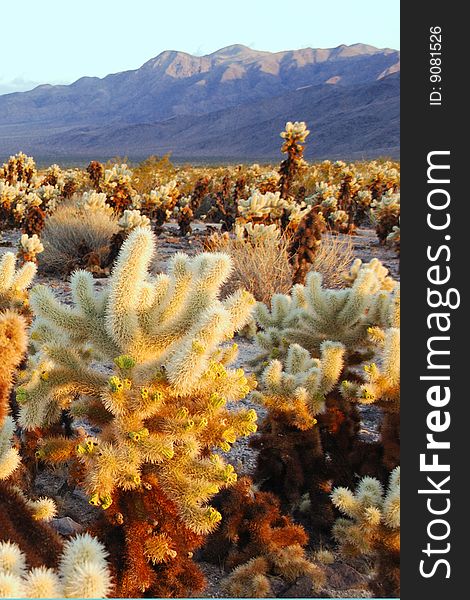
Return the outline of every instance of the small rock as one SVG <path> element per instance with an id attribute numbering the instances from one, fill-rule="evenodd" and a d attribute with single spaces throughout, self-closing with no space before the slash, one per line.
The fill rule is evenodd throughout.
<path id="1" fill-rule="evenodd" d="M 84 527 L 69 517 L 63 517 L 61 518 L 53 518 L 51 522 L 52 527 L 61 535 L 66 536 L 82 532 Z"/>

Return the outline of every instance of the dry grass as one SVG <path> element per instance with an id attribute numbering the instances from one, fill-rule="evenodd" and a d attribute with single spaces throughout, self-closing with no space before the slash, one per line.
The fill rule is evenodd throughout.
<path id="1" fill-rule="evenodd" d="M 350 236 L 341 236 L 328 234 L 324 236 L 313 261 L 310 271 L 320 272 L 323 277 L 323 286 L 330 288 L 341 288 L 345 287 L 344 276 L 349 272 L 349 268 L 355 257 L 353 249 L 353 244 Z"/>
<path id="2" fill-rule="evenodd" d="M 243 288 L 251 292 L 256 299 L 270 306 L 271 298 L 275 293 L 288 294 L 292 286 L 292 268 L 289 262 L 288 247 L 290 242 L 285 238 L 276 239 L 268 238 L 254 243 L 249 241 L 231 238 L 227 235 L 212 235 L 206 246 L 207 250 L 227 253 L 233 260 L 233 271 L 229 280 L 223 289 L 223 294 L 227 295 L 239 288 Z"/>
<path id="3" fill-rule="evenodd" d="M 119 230 L 116 217 L 100 211 L 87 211 L 79 208 L 72 202 L 66 202 L 59 206 L 57 210 L 48 218 L 41 239 L 45 249 L 41 256 L 40 265 L 44 271 L 67 274 L 77 268 L 86 267 L 88 259 L 93 255 L 96 260 L 100 260 L 108 255 L 111 236 Z"/>

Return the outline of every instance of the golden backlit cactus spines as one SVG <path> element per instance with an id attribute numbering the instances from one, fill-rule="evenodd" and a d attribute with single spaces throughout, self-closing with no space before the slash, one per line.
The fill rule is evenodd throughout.
<path id="1" fill-rule="evenodd" d="M 372 590 L 380 596 L 399 596 L 400 586 L 399 564 L 400 552 L 400 467 L 396 467 L 390 474 L 388 486 L 385 492 L 379 481 L 370 477 L 362 478 L 355 493 L 346 488 L 335 488 L 331 494 L 332 502 L 347 518 L 337 518 L 333 528 L 333 535 L 339 545 L 340 551 L 347 556 L 356 556 L 361 555 L 372 557 L 375 563 L 376 572 L 371 584 Z"/>
<path id="2" fill-rule="evenodd" d="M 218 298 L 220 289 L 231 269 L 230 259 L 224 254 L 203 254 L 193 258 L 182 255 L 174 256 L 166 276 L 154 277 L 148 273 L 154 251 L 154 236 L 147 228 L 136 228 L 125 241 L 106 288 L 96 294 L 91 276 L 83 272 L 75 273 L 72 280 L 72 307 L 59 303 L 46 287 L 34 288 L 32 305 L 36 315 L 33 327 L 33 342 L 36 348 L 17 393 L 20 404 L 20 423 L 26 429 L 49 426 L 58 420 L 63 409 L 99 428 L 100 433 L 94 438 L 75 431 L 73 450 L 61 439 L 45 436 L 38 449 L 38 459 L 48 463 L 67 459 L 81 474 L 80 483 L 92 505 L 100 508 L 112 524 L 116 512 L 121 513 L 129 533 L 150 519 L 156 526 L 146 527 L 139 551 L 145 564 L 171 565 L 172 561 L 187 561 L 186 556 L 174 555 L 173 548 L 182 543 L 193 549 L 220 523 L 220 513 L 209 504 L 211 499 L 219 490 L 236 482 L 235 470 L 217 452 L 230 450 L 239 437 L 256 432 L 256 414 L 253 409 L 229 410 L 225 404 L 244 398 L 256 385 L 241 369 L 229 368 L 237 353 L 237 345 L 224 345 L 248 320 L 255 302 L 250 294 L 239 290 L 222 301 Z M 149 516 L 159 509 L 150 502 L 156 496 L 170 510 L 156 519 Z M 147 503 L 145 511 L 133 511 L 132 506 L 137 501 Z M 126 537 L 124 552 L 131 541 Z"/>
<path id="3" fill-rule="evenodd" d="M 106 558 L 107 554 L 103 546 L 94 538 L 87 534 L 82 534 L 66 542 L 57 570 L 43 566 L 28 569 L 25 556 L 18 546 L 10 542 L 0 542 L 0 597 L 5 598 L 106 598 L 112 589 L 112 581 Z"/>
<path id="4" fill-rule="evenodd" d="M 369 265 L 355 264 L 351 287 L 343 289 L 330 289 L 323 287 L 321 274 L 314 272 L 308 274 L 305 286 L 295 284 L 290 296 L 278 294 L 272 297 L 271 310 L 259 302 L 254 313 L 261 330 L 256 337 L 261 353 L 254 361 L 257 367 L 272 358 L 285 358 L 290 343 L 297 343 L 309 351 L 312 356 L 319 356 L 321 343 L 326 340 L 341 342 L 348 352 L 354 352 L 369 344 L 368 331 L 371 326 L 390 326 L 396 322 L 398 302 L 397 286 L 391 281 L 387 281 L 385 290 L 384 285 L 387 278 L 384 274 L 382 265 L 378 261 Z"/>
<path id="5" fill-rule="evenodd" d="M 345 350 L 343 344 L 327 341 L 322 343 L 320 359 L 312 359 L 308 351 L 296 344 L 291 345 L 288 350 L 285 369 L 280 360 L 273 360 L 264 370 L 261 377 L 261 383 L 262 391 L 256 391 L 251 394 L 253 398 L 265 406 L 274 415 L 283 416 L 289 424 L 301 430 L 307 430 L 316 424 L 315 416 L 325 411 L 325 396 L 337 383 L 343 368 L 343 358 Z"/>
<path id="6" fill-rule="evenodd" d="M 0 310 L 9 309 L 21 309 L 28 306 L 28 290 L 37 272 L 37 265 L 29 261 L 16 270 L 16 256 L 11 252 L 6 252 L 0 259 Z"/>

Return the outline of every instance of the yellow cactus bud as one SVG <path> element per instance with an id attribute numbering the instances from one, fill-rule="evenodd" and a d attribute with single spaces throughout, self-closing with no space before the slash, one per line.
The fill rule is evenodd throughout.
<path id="1" fill-rule="evenodd" d="M 98 494 L 96 493 L 94 494 L 93 494 L 89 500 L 89 504 L 95 506 L 100 506 L 101 504 L 101 502 Z"/>
<path id="2" fill-rule="evenodd" d="M 116 376 L 112 376 L 109 380 L 109 385 L 112 391 L 114 392 L 118 392 L 122 391 L 123 387 L 123 384 L 120 378 Z"/>
<path id="3" fill-rule="evenodd" d="M 16 391 L 16 401 L 20 404 L 24 404 L 27 400 L 28 396 L 28 392 L 23 388 L 19 387 Z"/>
<path id="4" fill-rule="evenodd" d="M 203 355 L 205 351 L 205 348 L 199 341 L 195 340 L 192 343 L 192 349 L 195 353 Z"/>
<path id="5" fill-rule="evenodd" d="M 228 428 L 228 429 L 224 431 L 222 435 L 224 439 L 225 440 L 231 444 L 235 443 L 236 439 L 236 434 L 234 429 L 232 428 Z"/>
<path id="6" fill-rule="evenodd" d="M 110 495 L 102 495 L 104 496 L 100 496 L 101 503 L 101 508 L 104 510 L 108 509 L 111 505 L 113 501 Z"/>
<path id="7" fill-rule="evenodd" d="M 185 407 L 180 407 L 176 413 L 176 418 L 179 419 L 183 419 L 187 418 L 189 414 L 189 410 Z"/>
<path id="8" fill-rule="evenodd" d="M 136 362 L 135 361 L 131 356 L 126 355 L 122 355 L 115 358 L 114 362 L 118 368 L 125 370 L 127 370 L 131 369 L 135 366 Z"/>
<path id="9" fill-rule="evenodd" d="M 44 381 L 48 381 L 49 379 L 49 373 L 45 371 L 46 372 L 42 372 L 40 378 Z"/>
<path id="10" fill-rule="evenodd" d="M 246 416 L 247 420 L 251 422 L 253 422 L 257 421 L 257 414 L 255 410 L 254 409 L 250 409 L 247 413 Z"/>

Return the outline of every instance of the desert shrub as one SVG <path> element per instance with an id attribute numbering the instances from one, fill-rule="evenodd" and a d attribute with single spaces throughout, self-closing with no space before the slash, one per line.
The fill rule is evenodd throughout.
<path id="1" fill-rule="evenodd" d="M 117 217 L 105 210 L 90 210 L 80 206 L 74 202 L 68 201 L 60 206 L 47 220 L 42 237 L 44 249 L 42 256 L 41 265 L 44 270 L 63 274 L 67 274 L 79 267 L 86 267 L 93 264 L 100 264 L 108 254 L 110 241 L 113 235 L 119 230 Z"/>
<path id="2" fill-rule="evenodd" d="M 224 293 L 230 293 L 239 288 L 246 289 L 259 301 L 269 304 L 272 296 L 277 293 L 288 293 L 292 286 L 292 268 L 289 261 L 289 238 L 280 235 L 278 229 L 274 235 L 260 235 L 232 238 L 228 234 L 211 236 L 205 246 L 212 251 L 226 253 L 232 258 L 233 269 L 229 281 L 224 287 Z"/>
<path id="3" fill-rule="evenodd" d="M 348 271 L 354 259 L 353 244 L 349 236 L 345 237 L 331 235 L 327 235 L 322 237 L 321 243 L 318 247 L 312 261 L 309 271 L 313 272 L 317 272 L 321 274 L 325 287 L 330 288 L 340 288 L 345 287 L 345 282 L 344 278 Z"/>

